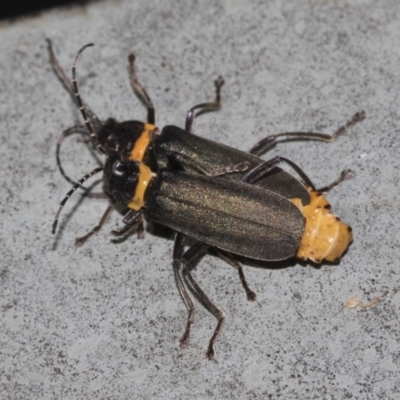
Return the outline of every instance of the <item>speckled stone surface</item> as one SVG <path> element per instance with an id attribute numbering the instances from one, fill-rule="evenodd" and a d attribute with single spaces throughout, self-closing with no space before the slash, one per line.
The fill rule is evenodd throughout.
<path id="1" fill-rule="evenodd" d="M 400 143 L 400 2 L 394 1 L 377 2 L 370 0 L 344 1 L 189 1 L 103 1 L 82 7 L 61 9 L 0 26 L 0 156 L 2 160 L 0 270 L 0 398 L 5 399 L 346 399 L 400 399 L 400 319 L 399 211 Z M 107 232 L 122 225 L 120 213 L 114 212 L 105 229 L 80 248 L 74 248 L 74 239 L 95 226 L 107 204 L 104 200 L 73 197 L 61 216 L 58 234 L 51 236 L 51 225 L 60 200 L 71 186 L 60 177 L 54 155 L 56 139 L 62 130 L 82 120 L 74 104 L 51 69 L 44 38 L 51 38 L 61 63 L 68 70 L 79 47 L 94 40 L 96 46 L 84 52 L 77 71 L 82 95 L 101 118 L 145 119 L 145 110 L 131 91 L 127 75 L 126 54 L 136 51 L 138 73 L 156 105 L 158 125 L 174 124 L 182 126 L 188 107 L 213 97 L 213 79 L 221 73 L 226 79 L 221 112 L 205 115 L 196 122 L 196 133 L 245 150 L 267 134 L 305 129 L 331 133 L 356 112 L 364 109 L 368 118 L 332 144 L 311 142 L 279 144 L 264 159 L 280 154 L 300 164 L 319 187 L 333 181 L 343 169 L 351 168 L 356 176 L 328 194 L 334 212 L 354 228 L 354 242 L 338 266 L 289 262 L 279 268 L 267 264 L 244 268 L 250 285 L 258 294 L 256 303 L 247 302 L 235 270 L 213 256 L 204 257 L 193 273 L 204 290 L 227 314 L 225 327 L 217 343 L 216 361 L 206 361 L 204 354 L 216 320 L 197 303 L 197 317 L 188 349 L 178 347 L 187 314 L 176 289 L 171 264 L 173 239 L 168 231 L 148 232 L 142 241 L 132 237 L 114 244 Z M 77 178 L 98 165 L 86 146 L 71 136 L 63 148 L 63 164 L 70 175 Z M 364 303 L 377 296 L 382 300 L 371 308 L 347 309 L 344 304 L 348 297 L 359 297 Z"/>

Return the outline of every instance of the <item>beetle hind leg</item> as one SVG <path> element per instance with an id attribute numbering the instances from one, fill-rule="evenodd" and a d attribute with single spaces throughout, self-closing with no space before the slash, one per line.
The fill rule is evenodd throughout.
<path id="1" fill-rule="evenodd" d="M 338 128 L 334 133 L 330 135 L 328 134 L 312 132 L 285 132 L 272 135 L 266 137 L 255 144 L 248 152 L 252 154 L 258 156 L 267 151 L 273 146 L 279 142 L 283 141 L 298 140 L 311 140 L 327 142 L 331 142 L 335 141 L 338 137 L 342 135 L 349 129 L 356 124 L 362 121 L 367 117 L 364 111 L 355 113 L 352 118 L 343 125 Z M 278 141 L 278 138 L 283 139 Z"/>
<path id="2" fill-rule="evenodd" d="M 228 263 L 230 265 L 237 269 L 242 286 L 245 291 L 247 298 L 248 301 L 255 301 L 256 299 L 256 293 L 252 291 L 249 287 L 243 271 L 243 267 L 241 263 L 233 258 L 229 253 L 224 252 L 220 250 L 218 250 L 218 256 Z"/>
<path id="3" fill-rule="evenodd" d="M 352 179 L 354 175 L 354 173 L 351 169 L 347 169 L 342 171 L 340 175 L 335 181 L 328 185 L 322 188 L 318 188 L 317 191 L 321 193 L 326 193 L 328 192 L 335 187 L 339 185 L 343 182 L 347 180 Z"/>

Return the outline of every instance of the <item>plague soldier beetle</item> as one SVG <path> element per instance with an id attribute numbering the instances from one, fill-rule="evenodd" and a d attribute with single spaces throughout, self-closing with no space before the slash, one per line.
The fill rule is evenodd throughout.
<path id="1" fill-rule="evenodd" d="M 57 151 L 58 166 L 64 177 L 71 181 L 62 169 L 59 159 L 59 147 L 64 138 L 74 132 L 87 133 L 95 148 L 106 157 L 105 165 L 95 169 L 76 182 L 60 204 L 53 226 L 54 234 L 59 216 L 69 197 L 88 179 L 102 171 L 107 194 L 111 201 L 98 226 L 78 241 L 80 245 L 101 228 L 116 203 L 126 206 L 128 210 L 123 220 L 127 227 L 113 234 L 122 235 L 133 232 L 142 233 L 144 219 L 169 227 L 176 232 L 173 256 L 173 266 L 177 286 L 188 311 L 186 328 L 180 342 L 183 347 L 188 344 L 190 331 L 194 321 L 194 304 L 184 284 L 183 275 L 187 276 L 187 284 L 219 321 L 208 346 L 207 358 L 215 358 L 214 344 L 223 327 L 225 313 L 214 305 L 192 277 L 189 266 L 190 262 L 206 248 L 211 247 L 225 260 L 238 269 L 240 278 L 249 300 L 254 300 L 255 296 L 246 283 L 241 264 L 235 259 L 236 255 L 264 261 L 277 261 L 295 257 L 320 263 L 324 260 L 337 262 L 352 240 L 351 228 L 330 212 L 331 207 L 322 194 L 348 177 L 350 171 L 344 171 L 338 180 L 318 192 L 304 172 L 293 162 L 281 156 L 265 161 L 256 157 L 275 144 L 279 138 L 319 140 L 328 142 L 343 134 L 346 129 L 365 118 L 365 113 L 358 113 L 333 135 L 306 132 L 284 133 L 270 136 L 259 142 L 247 153 L 193 135 L 193 119 L 202 112 L 218 110 L 221 106 L 220 91 L 223 81 L 221 77 L 215 82 L 217 99 L 213 102 L 199 104 L 188 111 L 185 130 L 169 125 L 159 133 L 155 123 L 155 111 L 152 101 L 136 77 L 133 55 L 129 56 L 130 76 L 133 88 L 147 108 L 147 123 L 136 121 L 118 122 L 110 118 L 103 124 L 80 97 L 76 80 L 76 63 L 80 54 L 92 44 L 82 47 L 74 59 L 71 82 L 55 58 L 51 45 L 48 40 L 52 65 L 67 88 L 74 96 L 84 119 L 85 126 L 79 125 L 64 131 L 58 142 Z M 284 162 L 295 169 L 305 184 L 277 166 Z M 184 253 L 185 236 L 193 238 L 196 242 Z"/>

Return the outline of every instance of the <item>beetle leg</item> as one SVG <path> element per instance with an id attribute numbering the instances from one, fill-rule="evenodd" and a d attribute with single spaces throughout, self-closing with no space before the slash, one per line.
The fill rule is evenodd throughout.
<path id="1" fill-rule="evenodd" d="M 218 249 L 216 249 L 219 257 L 223 259 L 225 261 L 230 265 L 237 269 L 242 286 L 246 293 L 247 299 L 249 301 L 255 301 L 256 297 L 256 294 L 250 289 L 248 285 L 243 271 L 243 267 L 241 263 L 233 258 L 234 257 L 230 254 Z"/>
<path id="2" fill-rule="evenodd" d="M 123 222 L 127 225 L 120 230 L 114 230 L 109 233 L 116 237 L 121 237 L 132 233 L 137 232 L 138 239 L 144 238 L 144 225 L 143 223 L 144 219 L 143 214 L 140 210 L 139 212 L 133 210 L 129 210 L 124 217 Z"/>
<path id="3" fill-rule="evenodd" d="M 132 52 L 128 57 L 129 67 L 129 76 L 131 85 L 135 93 L 143 104 L 146 106 L 148 115 L 147 120 L 148 124 L 155 124 L 155 109 L 153 103 L 150 98 L 150 97 L 144 88 L 139 81 L 136 74 L 135 67 L 134 62 L 135 64 L 135 56 Z"/>
<path id="4" fill-rule="evenodd" d="M 256 295 L 249 287 L 246 280 L 243 270 L 242 264 L 236 260 L 234 258 L 232 255 L 216 248 L 211 248 L 216 252 L 218 257 L 219 257 L 232 266 L 238 271 L 240 280 L 244 290 L 245 290 L 248 301 L 253 301 L 256 299 Z M 186 260 L 186 268 L 190 271 L 194 268 L 192 265 L 194 259 L 204 255 L 207 250 L 210 246 L 202 242 L 196 242 L 185 252 L 182 258 Z"/>
<path id="5" fill-rule="evenodd" d="M 212 302 L 207 296 L 194 279 L 191 274 L 189 270 L 186 266 L 186 263 L 184 259 L 182 259 L 183 273 L 187 278 L 192 289 L 206 308 L 217 318 L 218 322 L 214 332 L 210 340 L 208 348 L 206 353 L 206 357 L 211 360 L 215 357 L 215 352 L 214 347 L 216 340 L 218 336 L 222 331 L 225 318 L 225 313 Z"/>
<path id="6" fill-rule="evenodd" d="M 191 271 L 194 267 L 193 263 L 194 263 L 195 259 L 197 259 L 203 256 L 207 251 L 210 246 L 202 242 L 197 241 L 183 254 L 182 258 L 185 260 L 187 268 Z"/>
<path id="7" fill-rule="evenodd" d="M 343 170 L 338 178 L 333 182 L 329 185 L 326 186 L 322 188 L 317 189 L 317 191 L 321 193 L 325 193 L 329 191 L 333 188 L 337 186 L 346 180 L 352 179 L 354 175 L 354 173 L 352 170 L 348 169 L 344 170 Z"/>
<path id="8" fill-rule="evenodd" d="M 293 168 L 299 175 L 308 186 L 315 190 L 315 186 L 314 185 L 302 169 L 293 162 L 283 157 L 277 156 L 270 160 L 264 162 L 260 164 L 254 168 L 250 171 L 243 177 L 242 182 L 250 184 L 254 183 L 255 181 L 259 179 L 281 163 L 284 162 Z"/>
<path id="9" fill-rule="evenodd" d="M 195 309 L 194 304 L 185 287 L 182 279 L 180 275 L 180 267 L 182 263 L 182 252 L 183 254 L 185 236 L 180 233 L 176 233 L 174 245 L 173 256 L 173 267 L 176 284 L 183 301 L 188 311 L 188 314 L 186 326 L 184 333 L 180 339 L 180 343 L 181 347 L 187 347 L 189 343 L 190 333 L 191 328 L 194 323 L 195 319 Z"/>
<path id="10" fill-rule="evenodd" d="M 242 182 L 250 184 L 254 183 L 255 181 L 259 179 L 282 162 L 284 162 L 293 168 L 303 180 L 307 186 L 311 187 L 313 191 L 324 193 L 328 192 L 333 188 L 339 185 L 340 183 L 353 177 L 354 173 L 352 170 L 348 169 L 342 171 L 340 175 L 335 181 L 328 185 L 320 189 L 316 189 L 315 186 L 302 169 L 296 164 L 292 161 L 283 157 L 277 156 L 270 160 L 264 162 L 260 164 L 247 173 L 242 180 Z"/>
<path id="11" fill-rule="evenodd" d="M 270 149 L 273 145 L 277 143 L 277 138 L 285 138 L 282 140 L 312 140 L 328 142 L 332 142 L 344 133 L 355 124 L 364 120 L 366 116 L 365 112 L 362 111 L 357 113 L 345 124 L 338 129 L 331 135 L 321 133 L 307 132 L 290 132 L 280 133 L 273 135 L 268 136 L 257 143 L 249 150 L 249 153 L 256 155 L 260 155 Z"/>
<path id="12" fill-rule="evenodd" d="M 129 234 L 133 232 L 137 232 L 138 239 L 144 238 L 144 223 L 143 225 L 144 218 L 142 212 L 137 212 L 131 209 L 124 217 L 123 221 L 126 225 L 123 229 L 119 230 L 114 230 L 109 233 L 112 235 L 118 237 L 124 236 Z M 101 218 L 97 226 L 94 227 L 90 232 L 83 236 L 75 239 L 75 244 L 77 247 L 81 246 L 92 236 L 101 230 L 104 225 L 112 212 L 115 206 L 115 202 L 111 202 L 108 206 Z M 135 215 L 131 215 L 131 211 Z"/>
<path id="13" fill-rule="evenodd" d="M 187 114 L 185 125 L 185 130 L 190 133 L 194 133 L 194 119 L 200 115 L 207 112 L 213 111 L 217 111 L 221 109 L 221 94 L 220 96 L 221 88 L 224 84 L 224 80 L 221 75 L 214 81 L 216 97 L 214 102 L 209 102 L 203 103 L 196 105 L 189 110 Z M 196 113 L 195 110 L 200 110 Z"/>
<path id="14" fill-rule="evenodd" d="M 211 339 L 210 340 L 206 355 L 209 360 L 213 359 L 215 355 L 214 345 L 218 336 L 222 330 L 225 317 L 224 312 L 215 305 L 213 303 L 199 286 L 191 274 L 188 265 L 197 257 L 207 250 L 209 246 L 201 242 L 197 242 L 193 245 L 183 254 L 184 241 L 184 237 L 181 233 L 177 233 L 175 238 L 174 251 L 174 273 L 178 289 L 188 310 L 188 317 L 185 331 L 180 341 L 183 348 L 188 344 L 190 331 L 194 321 L 194 312 L 195 312 L 193 303 L 183 284 L 182 278 L 179 273 L 180 266 L 182 265 L 183 274 L 186 277 L 191 289 L 203 304 L 218 320 L 217 326 Z"/>
<path id="15" fill-rule="evenodd" d="M 205 174 L 209 176 L 221 176 L 229 173 L 244 172 L 249 169 L 249 163 L 245 161 L 245 162 L 240 163 L 233 165 L 229 165 L 215 170 L 211 172 Z"/>
<path id="16" fill-rule="evenodd" d="M 111 202 L 103 214 L 97 226 L 94 227 L 90 232 L 83 236 L 75 239 L 75 244 L 78 248 L 78 246 L 82 246 L 89 238 L 99 231 L 103 227 L 113 210 L 115 205 L 115 202 Z"/>
<path id="17" fill-rule="evenodd" d="M 185 154 L 181 154 L 173 152 L 168 152 L 167 156 L 170 166 L 175 170 L 181 170 L 183 171 L 188 168 L 191 170 L 195 170 L 204 175 L 214 177 L 220 176 L 231 173 L 245 172 L 249 168 L 249 164 L 247 161 L 236 164 L 229 165 L 213 170 L 209 171 L 204 168 L 197 162 Z"/>

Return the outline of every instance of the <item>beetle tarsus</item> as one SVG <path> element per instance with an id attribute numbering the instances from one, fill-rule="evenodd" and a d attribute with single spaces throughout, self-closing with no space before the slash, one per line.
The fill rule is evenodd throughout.
<path id="1" fill-rule="evenodd" d="M 238 271 L 240 279 L 240 280 L 245 291 L 246 292 L 247 300 L 252 302 L 256 300 L 256 293 L 251 290 L 248 285 L 244 274 L 242 266 L 240 264 L 240 267 L 238 267 Z"/>
<path id="2" fill-rule="evenodd" d="M 190 333 L 192 325 L 193 325 L 191 313 L 189 312 L 188 320 L 187 323 L 184 334 L 182 336 L 180 339 L 180 346 L 181 348 L 185 348 L 189 346 L 190 342 Z"/>
<path id="3" fill-rule="evenodd" d="M 224 322 L 225 317 L 226 316 L 222 315 L 218 322 L 217 327 L 211 339 L 210 340 L 208 348 L 206 353 L 206 357 L 210 360 L 213 360 L 215 357 L 215 352 L 214 345 L 218 336 L 222 330 Z"/>

